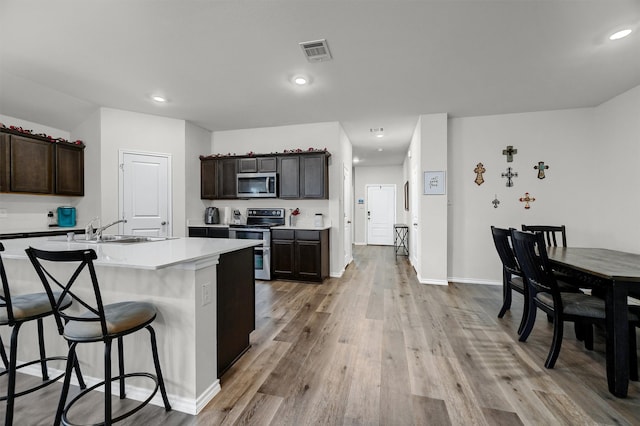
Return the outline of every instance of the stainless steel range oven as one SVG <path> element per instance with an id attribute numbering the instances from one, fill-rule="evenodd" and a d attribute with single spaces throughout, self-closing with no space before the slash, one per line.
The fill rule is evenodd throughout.
<path id="1" fill-rule="evenodd" d="M 284 225 L 285 223 L 285 209 L 281 208 L 255 209 L 249 208 L 246 215 L 247 219 L 246 224 L 239 225 L 235 224 L 230 225 L 229 234 L 229 238 L 234 239 L 244 239 L 261 240 L 263 245 L 255 247 L 254 252 L 255 278 L 263 280 L 270 280 L 271 257 L 270 253 L 271 247 L 271 234 L 270 227 Z"/>

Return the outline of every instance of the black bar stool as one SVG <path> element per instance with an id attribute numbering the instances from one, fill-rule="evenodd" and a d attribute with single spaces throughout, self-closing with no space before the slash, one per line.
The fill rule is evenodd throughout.
<path id="1" fill-rule="evenodd" d="M 12 425 L 15 398 L 31 393 L 55 382 L 62 377 L 64 373 L 52 378 L 48 374 L 47 361 L 64 360 L 68 358 L 59 356 L 47 357 L 44 343 L 43 318 L 53 315 L 53 311 L 49 296 L 46 292 L 29 294 L 11 295 L 7 277 L 3 262 L 0 255 L 0 279 L 2 283 L 0 298 L 0 326 L 12 326 L 12 330 L 8 360 L 3 345 L 0 355 L 5 365 L 5 369 L 0 376 L 8 375 L 7 395 L 0 396 L 0 401 L 6 401 L 5 426 Z M 25 322 L 37 320 L 37 326 L 40 358 L 17 365 L 17 358 L 18 336 L 21 327 Z M 39 363 L 41 367 L 42 382 L 32 387 L 16 393 L 16 379 L 17 371 L 25 367 Z M 60 299 L 60 309 L 66 309 L 71 305 L 72 301 L 71 297 L 65 296 Z M 75 366 L 80 387 L 84 389 L 85 385 L 77 363 L 73 363 L 71 367 Z M 4 251 L 4 246 L 0 242 L 0 252 Z M 55 293 L 56 297 L 60 297 L 60 293 Z"/>
<path id="2" fill-rule="evenodd" d="M 70 251 L 44 251 L 30 247 L 26 251 L 54 305 L 54 313 L 60 332 L 70 344 L 63 387 L 54 424 L 69 424 L 67 413 L 74 404 L 91 391 L 104 385 L 104 424 L 109 425 L 129 417 L 149 403 L 159 388 L 165 408 L 169 412 L 171 408 L 167 397 L 158 357 L 155 332 L 151 325 L 156 317 L 156 308 L 150 303 L 129 301 L 103 305 L 101 294 L 93 262 L 97 257 L 93 249 Z M 66 401 L 70 384 L 71 371 L 76 358 L 76 346 L 81 343 L 101 342 L 105 344 L 104 359 L 104 380 L 82 391 L 67 404 Z M 125 374 L 124 370 L 123 337 L 144 328 L 150 333 L 152 355 L 156 374 L 138 372 Z M 131 377 L 146 377 L 154 381 L 155 387 L 147 399 L 116 418 L 112 418 L 111 405 L 111 385 L 113 381 L 119 381 L 119 399 L 125 399 L 125 379 Z M 74 264 L 75 270 L 66 284 L 60 282 L 44 267 L 56 262 L 64 262 Z M 95 301 L 81 298 L 76 293 L 81 284 L 72 289 L 83 271 L 88 272 Z M 82 314 L 69 315 L 60 308 L 65 297 L 70 297 L 86 309 Z M 119 375 L 112 378 L 111 369 L 111 347 L 114 339 L 118 341 Z M 51 281 L 62 289 L 62 293 L 54 298 Z"/>

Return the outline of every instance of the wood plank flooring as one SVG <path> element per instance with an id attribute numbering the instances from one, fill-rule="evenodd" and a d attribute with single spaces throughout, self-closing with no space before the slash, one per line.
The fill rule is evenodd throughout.
<path id="1" fill-rule="evenodd" d="M 516 293 L 511 311 L 502 319 L 496 317 L 501 305 L 501 288 L 497 286 L 458 284 L 435 286 L 420 284 L 405 257 L 395 259 L 392 247 L 355 246 L 354 260 L 341 279 L 328 279 L 321 285 L 279 281 L 257 282 L 256 297 L 257 329 L 251 335 L 252 348 L 221 378 L 222 390 L 196 418 L 176 412 L 166 413 L 159 407 L 146 407 L 126 424 L 139 425 L 516 425 L 640 424 L 640 382 L 631 382 L 627 399 L 614 398 L 606 388 L 603 332 L 597 329 L 595 351 L 586 351 L 574 337 L 572 326 L 567 325 L 563 347 L 555 369 L 547 370 L 543 366 L 551 340 L 552 327 L 541 314 L 528 343 L 518 343 L 516 331 L 520 319 L 522 298 Z M 59 387 L 53 386 L 17 400 L 15 425 L 51 424 Z M 101 411 L 98 399 L 79 407 L 77 421 Z"/>

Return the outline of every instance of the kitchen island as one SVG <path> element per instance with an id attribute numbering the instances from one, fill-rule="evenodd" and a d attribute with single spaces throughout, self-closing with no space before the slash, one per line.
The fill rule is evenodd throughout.
<path id="1" fill-rule="evenodd" d="M 82 236 L 76 236 L 79 241 L 67 241 L 57 237 L 27 238 L 2 241 L 6 249 L 2 254 L 10 284 L 17 294 L 44 291 L 24 251 L 29 246 L 46 250 L 74 250 L 90 248 L 95 250 L 98 257 L 95 264 L 104 304 L 130 300 L 149 301 L 157 307 L 158 315 L 153 324 L 157 334 L 159 355 L 169 399 L 174 410 L 196 415 L 220 390 L 219 376 L 249 347 L 249 334 L 255 327 L 255 284 L 253 262 L 253 247 L 260 242 L 249 240 L 183 238 L 128 244 L 108 242 L 94 243 L 80 241 Z M 126 372 L 154 370 L 148 339 L 134 335 L 125 337 Z M 78 347 L 78 356 L 87 384 L 97 383 L 103 375 L 103 349 L 101 344 L 85 344 Z M 46 348 L 49 355 L 66 354 L 67 347 L 63 338 L 59 336 L 53 318 L 45 319 Z M 21 331 L 19 359 L 32 359 L 37 350 L 35 330 L 28 330 Z M 127 397 L 140 400 L 145 399 L 153 383 L 140 381 L 127 389 Z M 70 265 L 56 265 L 58 274 L 72 271 Z M 161 396 L 156 395 L 152 403 L 162 406 Z M 9 342 L 7 330 L 2 330 L 3 342 Z M 113 368 L 117 367 L 115 355 Z"/>

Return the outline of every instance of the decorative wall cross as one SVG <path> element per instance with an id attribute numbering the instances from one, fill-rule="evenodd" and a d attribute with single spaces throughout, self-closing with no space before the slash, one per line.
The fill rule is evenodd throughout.
<path id="1" fill-rule="evenodd" d="M 511 167 L 507 167 L 507 172 L 501 174 L 502 177 L 506 177 L 507 179 L 506 187 L 512 187 L 513 185 L 512 177 L 518 177 L 518 173 L 517 172 L 513 172 Z"/>
<path id="2" fill-rule="evenodd" d="M 475 182 L 478 186 L 485 182 L 482 174 L 487 171 L 486 170 L 482 163 L 478 163 L 474 171 L 476 174 Z"/>
<path id="3" fill-rule="evenodd" d="M 541 161 L 537 163 L 539 164 L 535 166 L 534 165 L 534 169 L 538 170 L 538 176 L 537 174 L 538 179 L 543 179 L 546 177 L 544 171 L 545 173 L 545 170 L 549 169 L 549 166 L 544 164 L 545 163 Z"/>
<path id="4" fill-rule="evenodd" d="M 530 204 L 528 203 L 536 201 L 535 200 L 535 198 L 530 196 L 531 195 L 527 192 L 525 192 L 524 197 L 519 198 L 520 203 L 521 202 L 525 202 L 525 206 L 523 207 L 526 209 L 530 209 Z"/>
<path id="5" fill-rule="evenodd" d="M 513 146 L 508 145 L 502 152 L 503 155 L 506 155 L 507 158 L 507 162 L 512 162 L 513 160 L 513 155 L 517 154 L 517 149 L 514 149 Z"/>
<path id="6" fill-rule="evenodd" d="M 497 199 L 497 195 L 496 193 L 494 200 L 493 199 L 492 203 L 494 207 L 494 208 L 498 208 L 498 206 L 500 203 L 501 202 Z"/>

